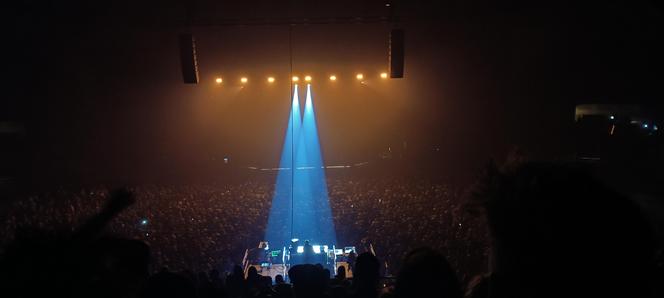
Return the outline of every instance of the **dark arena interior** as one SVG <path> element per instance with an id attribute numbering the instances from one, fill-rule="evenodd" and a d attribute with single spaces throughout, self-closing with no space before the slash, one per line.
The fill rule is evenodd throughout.
<path id="1" fill-rule="evenodd" d="M 475 298 L 586 297 L 664 297 L 664 137 L 664 12 L 661 2 L 650 0 L 563 1 L 355 0 L 321 1 L 292 0 L 16 1 L 2 3 L 4 91 L 0 105 L 0 297 L 89 297 L 310 298 L 471 297 Z"/>

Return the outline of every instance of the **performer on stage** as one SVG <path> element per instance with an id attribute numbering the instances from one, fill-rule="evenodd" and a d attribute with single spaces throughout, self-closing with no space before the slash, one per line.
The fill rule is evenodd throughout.
<path id="1" fill-rule="evenodd" d="M 304 247 L 304 253 L 303 251 L 304 257 L 304 263 L 309 264 L 310 264 L 313 262 L 314 258 L 313 259 L 314 253 L 314 251 L 312 246 L 310 245 L 309 240 L 305 240 Z"/>

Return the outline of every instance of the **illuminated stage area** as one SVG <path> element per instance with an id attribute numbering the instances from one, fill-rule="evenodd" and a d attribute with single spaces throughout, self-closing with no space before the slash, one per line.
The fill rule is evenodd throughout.
<path id="1" fill-rule="evenodd" d="M 304 108 L 302 113 L 298 91 L 298 85 L 294 84 L 291 109 L 284 141 L 280 164 L 280 170 L 277 176 L 274 195 L 268 221 L 265 238 L 272 249 L 288 249 L 293 243 L 293 239 L 298 239 L 300 244 L 307 240 L 313 245 L 333 247 L 336 243 L 336 237 L 334 224 L 330 207 L 323 163 L 310 84 L 307 84 Z"/>

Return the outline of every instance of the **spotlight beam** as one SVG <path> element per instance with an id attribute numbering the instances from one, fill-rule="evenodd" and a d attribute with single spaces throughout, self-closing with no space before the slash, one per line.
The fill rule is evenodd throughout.
<path id="1" fill-rule="evenodd" d="M 306 182 L 305 195 L 302 199 L 303 205 L 309 207 L 300 219 L 296 217 L 294 225 L 296 232 L 302 234 L 301 238 L 314 240 L 318 243 L 323 244 L 336 244 L 336 237 L 333 219 L 329 202 L 328 192 L 317 128 L 316 120 L 311 89 L 311 84 L 307 84 L 307 89 L 300 140 L 301 138 L 300 146 L 297 150 L 304 153 L 297 155 L 306 158 L 301 164 L 308 169 L 303 171 L 301 179 Z"/>
<path id="2" fill-rule="evenodd" d="M 271 246 L 280 247 L 292 238 L 293 204 L 294 192 L 293 194 L 294 177 L 293 170 L 294 166 L 295 146 L 300 134 L 301 122 L 300 108 L 298 94 L 298 85 L 295 84 L 288 123 L 284 140 L 279 170 L 275 186 L 275 191 L 272 202 L 265 238 Z"/>
<path id="3" fill-rule="evenodd" d="M 290 240 L 294 238 L 309 240 L 315 243 L 327 245 L 336 245 L 336 235 L 329 202 L 328 193 L 314 110 L 311 85 L 307 84 L 306 100 L 302 118 L 300 118 L 300 109 L 296 84 L 292 103 L 290 117 L 283 148 L 280 167 L 288 170 L 280 170 L 278 175 L 265 238 L 271 246 L 278 247 L 287 246 Z"/>

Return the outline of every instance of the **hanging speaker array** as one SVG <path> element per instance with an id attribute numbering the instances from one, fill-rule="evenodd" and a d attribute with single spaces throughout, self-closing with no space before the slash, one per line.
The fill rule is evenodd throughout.
<path id="1" fill-rule="evenodd" d="M 402 29 L 392 29 L 390 33 L 389 44 L 389 70 L 390 78 L 404 78 L 404 33 Z"/>
<path id="2" fill-rule="evenodd" d="M 195 40 L 192 34 L 188 34 L 180 34 L 179 39 L 180 58 L 183 80 L 185 84 L 197 84 L 199 80 L 198 69 L 198 65 L 197 61 Z"/>

